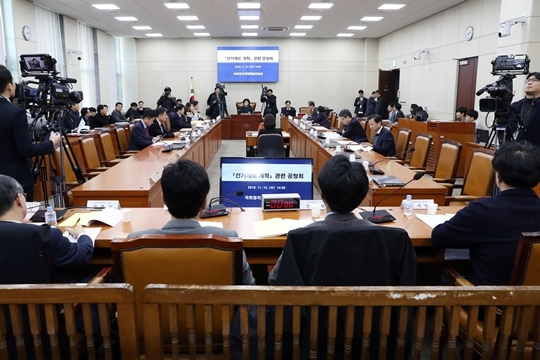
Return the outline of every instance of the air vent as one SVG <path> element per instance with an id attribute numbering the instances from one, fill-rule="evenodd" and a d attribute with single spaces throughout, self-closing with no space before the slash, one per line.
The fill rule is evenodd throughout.
<path id="1" fill-rule="evenodd" d="M 263 32 L 264 31 L 271 32 L 284 32 L 289 30 L 291 28 L 289 27 L 262 27 Z"/>

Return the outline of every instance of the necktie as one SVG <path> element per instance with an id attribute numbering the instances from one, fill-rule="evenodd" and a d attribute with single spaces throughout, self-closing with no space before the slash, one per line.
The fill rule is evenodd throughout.
<path id="1" fill-rule="evenodd" d="M 149 132 L 148 127 L 145 127 L 145 129 L 147 137 L 149 137 Z"/>
<path id="2" fill-rule="evenodd" d="M 379 135 L 378 132 L 375 136 L 374 140 L 374 144 L 372 145 L 376 146 L 378 144 L 379 136 Z"/>

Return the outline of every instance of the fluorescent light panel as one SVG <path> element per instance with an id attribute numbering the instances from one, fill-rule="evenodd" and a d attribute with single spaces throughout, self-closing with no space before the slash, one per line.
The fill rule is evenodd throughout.
<path id="1" fill-rule="evenodd" d="M 92 4 L 92 6 L 99 10 L 120 10 L 118 9 L 120 8 L 113 4 Z"/>
<path id="2" fill-rule="evenodd" d="M 308 8 L 311 9 L 330 9 L 333 5 L 333 3 L 324 3 L 320 2 L 322 3 L 311 3 Z"/>
<path id="3" fill-rule="evenodd" d="M 258 25 L 241 25 L 241 29 L 258 29 Z"/>
<path id="4" fill-rule="evenodd" d="M 294 32 L 289 34 L 291 35 L 289 36 L 294 37 L 301 37 L 306 35 L 306 33 L 302 33 L 298 32 L 299 33 Z"/>
<path id="5" fill-rule="evenodd" d="M 353 33 L 341 33 L 337 34 L 337 37 L 350 37 L 354 35 Z"/>
<path id="6" fill-rule="evenodd" d="M 187 25 L 186 28 L 192 30 L 200 30 L 205 29 L 205 26 L 203 25 Z"/>
<path id="7" fill-rule="evenodd" d="M 293 28 L 298 29 L 312 29 L 313 27 L 313 25 L 297 25 Z"/>
<path id="8" fill-rule="evenodd" d="M 242 16 L 239 16 L 239 19 L 243 21 L 254 21 L 259 20 L 259 16 L 253 15 L 246 15 Z"/>
<path id="9" fill-rule="evenodd" d="M 260 9 L 260 3 L 237 3 L 237 9 Z"/>
<path id="10" fill-rule="evenodd" d="M 138 21 L 138 19 L 134 17 L 130 16 L 124 16 L 122 17 L 115 17 L 117 20 L 125 22 L 133 22 Z"/>
<path id="11" fill-rule="evenodd" d="M 195 36 L 202 37 L 206 37 L 211 35 L 207 32 L 198 32 L 194 33 Z"/>
<path id="12" fill-rule="evenodd" d="M 177 16 L 178 19 L 182 21 L 197 21 L 198 19 L 198 17 L 196 16 Z"/>
<path id="13" fill-rule="evenodd" d="M 254 32 L 246 32 L 241 34 L 243 35 L 241 36 L 248 37 L 254 37 L 258 36 L 258 33 Z"/>
<path id="14" fill-rule="evenodd" d="M 404 4 L 384 4 L 377 9 L 382 10 L 398 10 L 404 7 L 406 5 Z"/>
<path id="15" fill-rule="evenodd" d="M 320 20 L 322 16 L 302 16 L 300 20 L 305 21 L 315 21 Z"/>
<path id="16" fill-rule="evenodd" d="M 138 30 L 150 30 L 153 29 L 149 26 L 133 26 L 133 29 Z"/>
<path id="17" fill-rule="evenodd" d="M 366 26 L 350 26 L 346 29 L 349 30 L 363 30 L 367 28 Z"/>
<path id="18" fill-rule="evenodd" d="M 160 37 L 164 36 L 160 33 L 148 33 L 144 35 L 147 35 L 145 36 L 152 37 Z"/>
<path id="19" fill-rule="evenodd" d="M 169 9 L 188 9 L 190 8 L 188 4 L 186 3 L 182 3 L 170 2 L 168 3 L 164 3 L 165 6 Z"/>
<path id="20" fill-rule="evenodd" d="M 371 22 L 379 21 L 383 19 L 383 17 L 374 17 L 366 16 L 368 17 L 364 17 L 360 19 L 360 21 Z"/>

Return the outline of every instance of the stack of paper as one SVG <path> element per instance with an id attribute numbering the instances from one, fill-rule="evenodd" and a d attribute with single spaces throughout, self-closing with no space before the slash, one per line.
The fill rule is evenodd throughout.
<path id="1" fill-rule="evenodd" d="M 436 215 L 416 214 L 417 217 L 432 228 L 436 227 L 436 226 L 445 222 L 446 221 L 451 219 L 454 215 L 455 214 L 446 214 L 442 215 L 440 214 Z"/>
<path id="2" fill-rule="evenodd" d="M 99 212 L 76 213 L 61 223 L 59 226 L 66 227 L 70 227 L 74 226 L 77 222 L 83 226 L 88 226 L 97 221 L 113 227 L 119 223 L 122 219 L 122 215 L 120 210 L 112 208 L 106 208 Z"/>
<path id="3" fill-rule="evenodd" d="M 93 245 L 95 245 L 95 241 L 100 232 L 102 228 L 100 227 L 96 227 L 98 228 L 89 228 L 85 229 L 85 234 L 89 236 L 92 240 Z M 73 243 L 77 243 L 77 238 L 74 237 L 70 235 L 68 231 L 65 231 L 63 235 L 65 237 L 69 239 L 69 241 Z"/>
<path id="4" fill-rule="evenodd" d="M 312 220 L 297 220 L 277 218 L 270 219 L 256 222 L 253 222 L 255 233 L 257 237 L 268 237 L 286 235 L 290 231 L 299 228 L 303 227 L 313 222 Z"/>

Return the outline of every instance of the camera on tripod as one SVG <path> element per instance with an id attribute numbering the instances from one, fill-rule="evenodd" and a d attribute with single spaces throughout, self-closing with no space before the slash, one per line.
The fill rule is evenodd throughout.
<path id="1" fill-rule="evenodd" d="M 263 85 L 262 83 L 261 85 L 261 89 L 262 89 L 261 93 L 261 97 L 268 96 L 268 87 Z"/>
<path id="2" fill-rule="evenodd" d="M 492 61 L 492 70 L 491 74 L 501 76 L 493 83 L 485 86 L 476 92 L 477 97 L 487 91 L 489 96 L 479 100 L 480 111 L 485 112 L 495 112 L 495 117 L 494 124 L 499 125 L 506 125 L 508 122 L 510 106 L 514 95 L 513 88 L 513 79 L 518 75 L 528 75 L 530 59 L 526 54 L 521 54 L 517 55 L 512 54 L 508 55 L 501 55 Z"/>
<path id="3" fill-rule="evenodd" d="M 216 83 L 215 87 L 219 90 L 218 93 L 219 96 L 226 96 L 228 95 L 225 89 L 226 87 L 226 85 L 218 82 L 219 83 Z"/>

